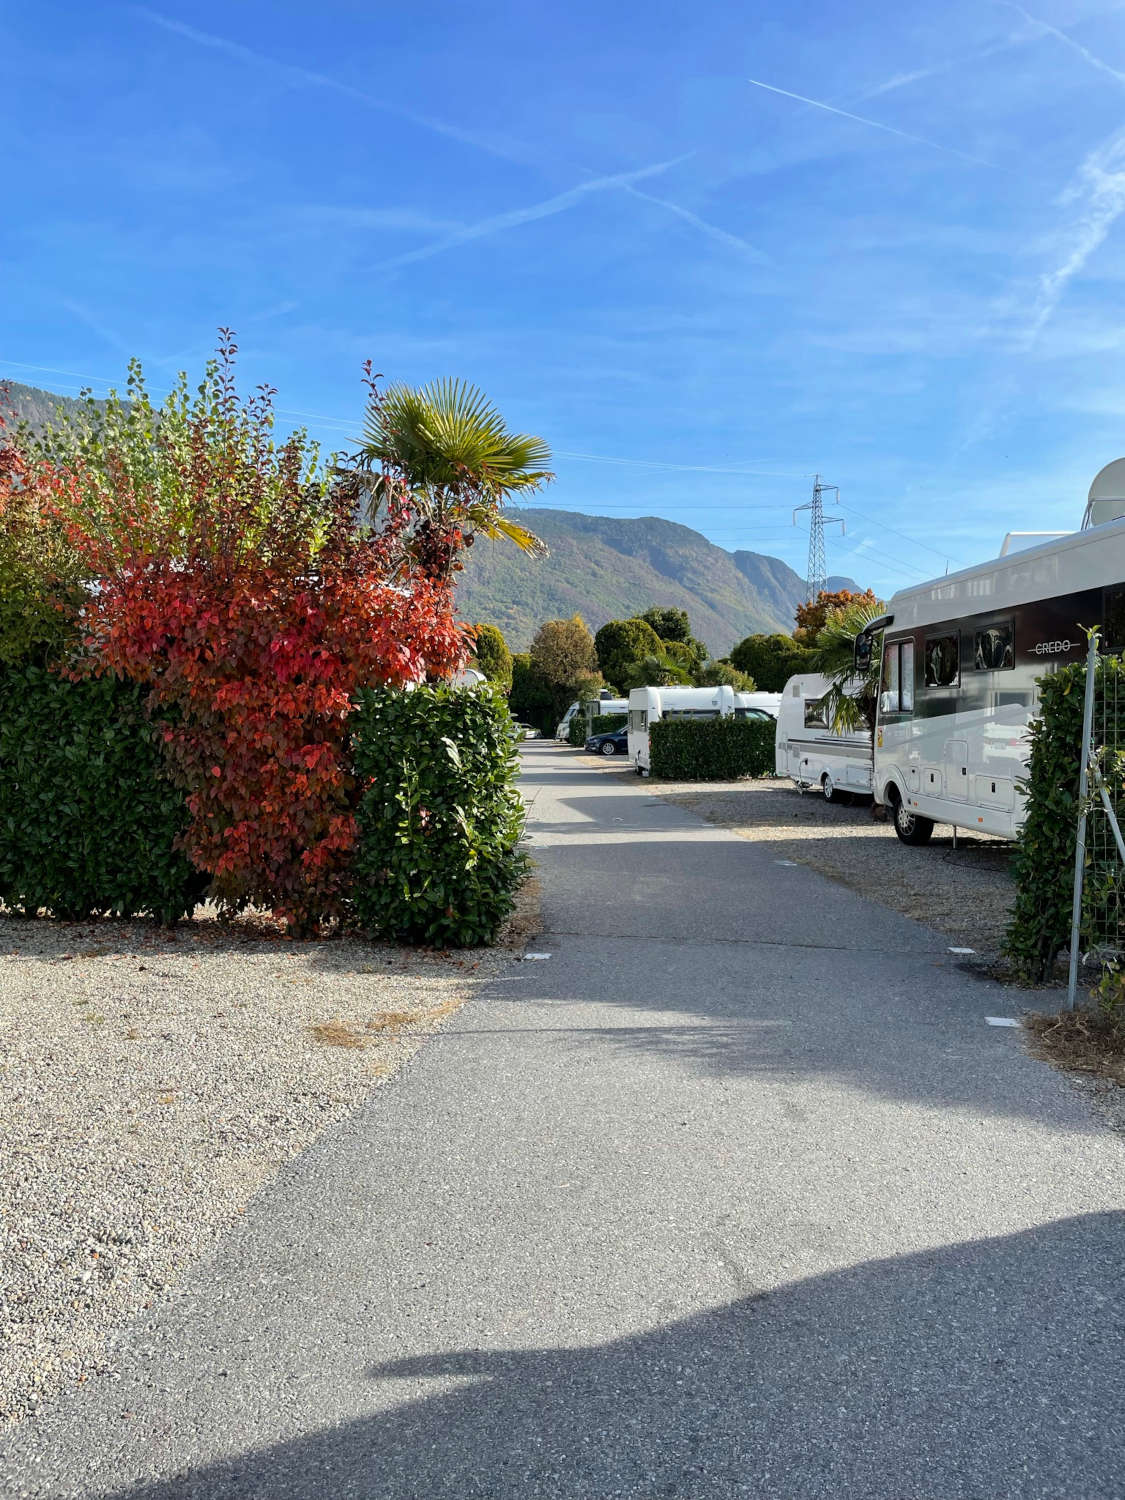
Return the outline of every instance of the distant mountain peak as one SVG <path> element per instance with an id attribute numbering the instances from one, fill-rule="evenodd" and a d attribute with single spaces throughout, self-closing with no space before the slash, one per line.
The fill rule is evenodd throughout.
<path id="1" fill-rule="evenodd" d="M 608 517 L 551 508 L 527 507 L 518 512 L 522 521 L 545 538 L 552 556 L 540 562 L 521 556 L 508 543 L 479 540 L 469 553 L 458 586 L 458 610 L 467 620 L 496 623 L 516 650 L 526 649 L 539 624 L 546 619 L 580 613 L 593 631 L 609 619 L 627 617 L 654 605 L 686 608 L 695 633 L 717 655 L 725 655 L 744 635 L 793 631 L 796 606 L 804 600 L 805 582 L 781 559 L 750 551 L 728 552 L 685 524 L 659 517 Z M 834 578 L 830 588 L 859 587 L 850 579 Z"/>

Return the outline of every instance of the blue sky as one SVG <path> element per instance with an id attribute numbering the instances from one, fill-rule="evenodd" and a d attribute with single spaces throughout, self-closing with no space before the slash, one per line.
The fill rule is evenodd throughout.
<path id="1" fill-rule="evenodd" d="M 281 412 L 335 446 L 360 429 L 362 359 L 406 382 L 459 374 L 483 386 L 515 427 L 541 433 L 556 451 L 558 478 L 541 503 L 614 515 L 657 514 L 695 526 L 721 545 L 779 554 L 803 573 L 807 537 L 790 523 L 817 470 L 840 487 L 848 535 L 829 534 L 829 566 L 884 591 L 994 554 L 1006 530 L 1076 527 L 1093 473 L 1125 450 L 1125 7 L 1068 0 L 932 4 L 649 3 L 319 4 L 74 5 L 42 2 L 0 11 L 0 107 L 7 184 L 0 224 L 0 374 L 63 390 L 122 379 L 126 357 L 140 355 L 154 389 L 201 365 L 221 323 L 238 330 L 244 383 L 271 380 Z"/>

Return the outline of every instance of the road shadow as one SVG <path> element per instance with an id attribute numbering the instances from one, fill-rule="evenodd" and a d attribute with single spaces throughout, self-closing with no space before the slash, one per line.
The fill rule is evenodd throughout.
<path id="1" fill-rule="evenodd" d="M 1059 1221 L 1024 1232 L 860 1265 L 768 1291 L 747 1284 L 734 1252 L 716 1231 L 712 1246 L 739 1294 L 732 1303 L 629 1337 L 583 1347 L 463 1349 L 409 1354 L 369 1366 L 370 1394 L 349 1383 L 352 1411 L 370 1401 L 372 1414 L 311 1432 L 291 1418 L 289 1439 L 200 1467 L 186 1468 L 177 1478 L 98 1491 L 117 1500 L 457 1500 L 550 1497 L 554 1500 L 723 1500 L 727 1497 L 816 1500 L 1107 1500 L 1125 1494 L 1121 1465 L 1125 1388 L 1125 1213 L 1103 1213 Z M 174 1451 L 191 1453 L 187 1420 Z"/>

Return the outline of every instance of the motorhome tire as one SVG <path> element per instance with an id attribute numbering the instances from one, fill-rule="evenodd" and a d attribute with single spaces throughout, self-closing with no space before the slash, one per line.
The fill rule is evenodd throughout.
<path id="1" fill-rule="evenodd" d="M 900 798 L 896 797 L 893 802 L 893 816 L 895 832 L 899 839 L 906 844 L 916 846 L 928 844 L 933 832 L 933 822 L 912 812 Z"/>

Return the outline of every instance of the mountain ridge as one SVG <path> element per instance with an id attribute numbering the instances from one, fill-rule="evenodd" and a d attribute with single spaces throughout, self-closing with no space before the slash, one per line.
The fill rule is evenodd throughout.
<path id="1" fill-rule="evenodd" d="M 526 507 L 510 512 L 542 537 L 551 549 L 551 557 L 539 561 L 519 553 L 509 542 L 479 539 L 467 555 L 458 583 L 458 611 L 467 619 L 497 624 L 514 650 L 526 650 L 539 624 L 546 619 L 579 613 L 594 631 L 609 619 L 627 617 L 654 605 L 686 608 L 695 634 L 721 657 L 748 633 L 792 632 L 796 607 L 804 600 L 805 582 L 781 559 L 747 550 L 728 552 L 689 526 L 659 517 L 608 517 L 544 507 Z M 858 588 L 851 578 L 831 577 L 828 588 Z"/>
<path id="2" fill-rule="evenodd" d="M 750 633 L 792 632 L 796 607 L 804 600 L 804 581 L 781 559 L 748 550 L 726 551 L 689 526 L 657 516 L 613 517 L 532 505 L 511 509 L 511 514 L 544 537 L 552 556 L 541 560 L 526 557 L 506 540 L 491 542 L 479 536 L 465 555 L 465 567 L 457 582 L 457 607 L 463 619 L 499 625 L 513 650 L 526 650 L 539 625 L 547 619 L 581 614 L 594 632 L 609 619 L 626 618 L 655 605 L 686 609 L 695 634 L 719 657 Z M 79 399 L 9 380 L 5 404 L 36 431 L 85 409 Z M 831 577 L 827 586 L 832 589 L 859 587 L 849 578 Z"/>

